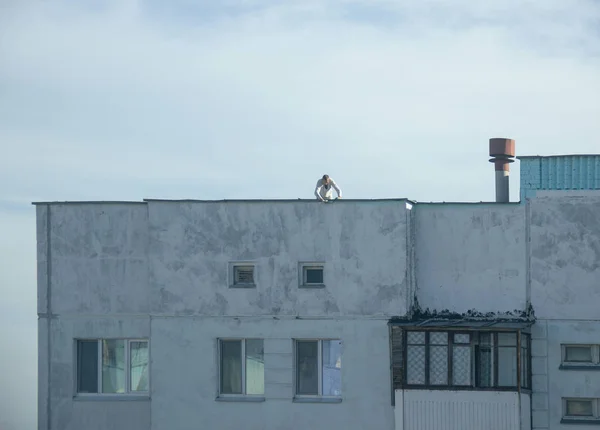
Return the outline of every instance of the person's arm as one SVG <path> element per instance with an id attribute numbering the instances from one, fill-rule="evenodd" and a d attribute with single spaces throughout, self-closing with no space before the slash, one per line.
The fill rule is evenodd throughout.
<path id="1" fill-rule="evenodd" d="M 333 187 L 336 191 L 337 192 L 338 198 L 342 198 L 342 192 L 341 190 L 333 180 L 331 180 L 332 185 Z"/>
<path id="2" fill-rule="evenodd" d="M 316 185 L 315 191 L 315 195 L 320 201 L 324 201 L 325 200 L 321 197 L 320 193 L 321 187 L 322 189 L 322 185 L 319 180 Z"/>

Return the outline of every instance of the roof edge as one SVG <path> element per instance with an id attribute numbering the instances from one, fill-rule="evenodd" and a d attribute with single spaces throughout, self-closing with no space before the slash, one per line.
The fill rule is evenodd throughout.
<path id="1" fill-rule="evenodd" d="M 297 198 L 299 199 L 227 199 L 213 200 L 191 199 L 143 199 L 144 202 L 164 202 L 187 203 L 280 203 L 303 202 L 316 202 L 315 198 L 305 199 Z M 407 202 L 416 203 L 408 198 L 383 198 L 381 199 L 340 199 L 339 202 Z"/>
<path id="2" fill-rule="evenodd" d="M 61 205 L 82 204 L 138 204 L 143 205 L 147 203 L 143 201 L 35 201 L 30 203 L 35 206 L 40 205 Z"/>
<path id="3" fill-rule="evenodd" d="M 518 156 L 515 158 L 520 159 L 544 158 L 550 158 L 571 157 L 600 157 L 600 154 L 561 154 L 557 155 L 532 155 Z"/>

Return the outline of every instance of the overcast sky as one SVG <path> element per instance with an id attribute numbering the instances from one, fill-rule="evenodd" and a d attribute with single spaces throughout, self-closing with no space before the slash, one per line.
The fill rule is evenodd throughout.
<path id="1" fill-rule="evenodd" d="M 34 429 L 36 420 L 37 350 L 34 200 L 138 200 L 144 198 L 311 198 L 317 178 L 327 172 L 340 184 L 346 198 L 406 197 L 420 201 L 489 201 L 494 199 L 494 171 L 487 154 L 489 137 L 514 137 L 518 154 L 600 153 L 600 2 L 596 0 L 452 0 L 385 1 L 381 0 L 286 0 L 278 3 L 264 0 L 45 0 L 0 0 L 0 289 L 0 346 L 0 430 Z M 513 164 L 511 198 L 518 200 L 518 162 Z"/>

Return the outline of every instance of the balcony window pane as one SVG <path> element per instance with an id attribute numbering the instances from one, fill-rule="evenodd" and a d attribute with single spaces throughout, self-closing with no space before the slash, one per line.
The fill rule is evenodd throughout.
<path id="1" fill-rule="evenodd" d="M 130 344 L 130 365 L 131 391 L 136 392 L 147 392 L 149 388 L 148 379 L 148 366 L 149 362 L 148 347 L 148 342 L 144 341 L 132 341 Z"/>
<path id="2" fill-rule="evenodd" d="M 98 393 L 98 343 L 97 339 L 92 341 L 77 341 L 77 391 L 80 393 Z"/>
<path id="3" fill-rule="evenodd" d="M 470 343 L 470 335 L 467 333 L 458 333 L 454 334 L 454 343 L 457 344 L 465 344 Z"/>
<path id="4" fill-rule="evenodd" d="M 493 352 L 492 337 L 491 333 L 480 333 L 479 336 L 478 361 L 478 378 L 477 385 L 480 387 L 493 387 Z"/>
<path id="5" fill-rule="evenodd" d="M 407 343 L 410 344 L 425 344 L 425 332 L 416 332 L 410 331 L 408 332 L 407 333 Z"/>
<path id="6" fill-rule="evenodd" d="M 446 332 L 431 332 L 430 335 L 429 343 L 432 345 L 447 345 L 448 343 L 448 333 Z"/>
<path id="7" fill-rule="evenodd" d="M 126 371 L 125 352 L 125 340 L 110 339 L 112 340 L 102 340 L 102 393 L 124 393 L 126 386 L 125 369 Z"/>
<path id="8" fill-rule="evenodd" d="M 501 346 L 516 346 L 517 344 L 517 334 L 515 333 L 498 333 L 498 345 Z"/>
<path id="9" fill-rule="evenodd" d="M 221 341 L 221 393 L 226 394 L 242 394 L 242 348 L 241 341 L 237 340 L 231 341 Z"/>
<path id="10" fill-rule="evenodd" d="M 521 386 L 525 388 L 529 388 L 529 363 L 530 365 L 529 356 L 529 336 L 525 334 L 522 334 L 521 343 Z"/>
<path id="11" fill-rule="evenodd" d="M 322 394 L 325 396 L 341 396 L 341 354 L 342 344 L 340 340 L 328 340 L 322 342 L 322 366 L 323 364 L 322 373 Z"/>
<path id="12" fill-rule="evenodd" d="M 448 385 L 448 346 L 438 346 L 432 345 L 430 348 L 430 379 L 429 383 L 432 385 Z"/>
<path id="13" fill-rule="evenodd" d="M 498 386 L 503 387 L 517 387 L 517 347 L 498 347 Z"/>
<path id="14" fill-rule="evenodd" d="M 407 384 L 412 385 L 421 385 L 425 384 L 425 346 L 421 346 L 407 345 Z"/>
<path id="15" fill-rule="evenodd" d="M 318 372 L 318 341 L 298 341 L 297 344 L 297 394 L 302 395 L 318 395 Z"/>
<path id="16" fill-rule="evenodd" d="M 471 384 L 471 350 L 470 346 L 455 346 L 453 348 L 452 367 L 453 365 L 453 385 L 462 386 L 467 386 Z"/>
<path id="17" fill-rule="evenodd" d="M 253 394 L 257 395 L 264 394 L 264 358 L 263 339 L 246 339 L 246 394 Z"/>

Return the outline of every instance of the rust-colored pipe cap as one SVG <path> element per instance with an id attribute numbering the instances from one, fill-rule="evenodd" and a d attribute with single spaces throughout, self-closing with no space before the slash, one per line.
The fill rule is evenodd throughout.
<path id="1" fill-rule="evenodd" d="M 501 138 L 490 138 L 489 141 L 489 155 L 492 157 L 515 157 L 515 140 L 511 139 Z"/>

